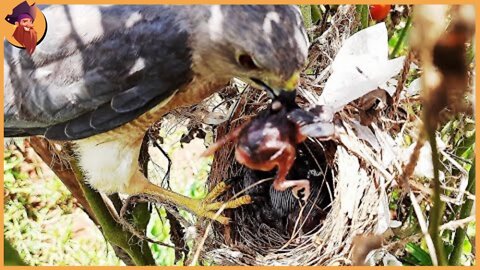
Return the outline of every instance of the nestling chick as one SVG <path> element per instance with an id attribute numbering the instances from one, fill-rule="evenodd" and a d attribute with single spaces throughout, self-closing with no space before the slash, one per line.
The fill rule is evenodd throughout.
<path id="1" fill-rule="evenodd" d="M 277 167 L 277 172 L 273 184 L 273 188 L 278 191 L 284 191 L 290 187 L 295 197 L 299 198 L 299 191 L 303 190 L 303 200 L 307 199 L 310 193 L 309 181 L 305 179 L 284 181 L 295 160 L 297 145 L 305 140 L 309 136 L 325 139 L 331 139 L 334 135 L 333 111 L 324 106 L 316 106 L 307 111 L 300 108 L 295 102 L 295 92 L 281 92 L 281 94 L 275 97 L 267 109 L 261 112 L 249 122 L 234 130 L 211 146 L 204 152 L 204 156 L 210 155 L 229 141 L 236 141 L 236 147 L 235 156 L 238 162 L 253 170 L 270 171 Z"/>
<path id="2" fill-rule="evenodd" d="M 328 167 L 324 154 L 323 147 L 309 140 L 297 145 L 295 161 L 287 176 L 287 179 L 306 179 L 310 181 L 311 193 L 305 204 L 298 200 L 289 192 L 281 192 L 277 191 L 267 182 L 259 184 L 257 182 L 263 179 L 275 177 L 275 170 L 267 172 L 251 170 L 247 168 L 243 169 L 241 180 L 238 185 L 238 189 L 242 190 L 246 189 L 246 193 L 252 197 L 253 203 L 247 206 L 243 210 L 250 216 L 254 218 L 257 222 L 264 223 L 280 232 L 285 232 L 289 235 L 292 235 L 298 219 L 300 219 L 297 229 L 300 229 L 303 233 L 309 232 L 320 225 L 328 210 L 331 199 L 329 196 L 332 186 L 332 175 Z"/>

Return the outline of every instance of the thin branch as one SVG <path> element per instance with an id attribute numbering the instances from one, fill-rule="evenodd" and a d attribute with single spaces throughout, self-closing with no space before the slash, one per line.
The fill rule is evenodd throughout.
<path id="1" fill-rule="evenodd" d="M 79 184 L 84 193 L 85 197 L 101 227 L 106 238 L 109 242 L 118 246 L 124 250 L 132 259 L 135 265 L 155 265 L 155 262 L 149 249 L 142 248 L 146 243 L 141 245 L 142 247 L 136 244 L 130 245 L 128 240 L 134 239 L 134 235 L 129 232 L 124 231 L 121 225 L 115 221 L 111 215 L 100 194 L 92 189 L 85 183 L 83 174 L 80 168 L 79 168 L 76 160 L 71 160 L 70 162 L 72 169 L 76 176 Z"/>
<path id="2" fill-rule="evenodd" d="M 200 254 L 205 243 L 212 228 L 212 220 L 210 220 L 204 233 L 202 237 L 198 243 L 191 261 L 190 260 L 189 266 L 195 266 L 198 261 Z M 273 178 L 267 178 L 260 180 L 255 182 L 255 183 L 248 186 L 238 192 L 228 200 L 233 200 L 239 197 L 250 189 L 265 182 L 273 180 Z M 214 218 L 215 216 L 215 218 L 221 215 L 221 213 L 225 210 L 226 202 L 216 211 Z"/>
<path id="3" fill-rule="evenodd" d="M 444 204 L 441 200 L 440 196 L 442 192 L 441 185 L 439 177 L 440 165 L 439 155 L 437 147 L 436 135 L 435 128 L 429 124 L 425 124 L 428 136 L 428 140 L 431 146 L 433 169 L 434 176 L 433 181 L 433 195 L 432 197 L 433 203 L 432 207 L 430 211 L 429 230 L 435 245 L 436 251 L 437 256 L 439 260 L 439 265 L 447 265 L 447 259 L 445 253 L 443 241 L 439 232 L 439 228 L 441 223 L 443 214 Z M 427 116 L 428 114 L 427 110 L 426 112 Z"/>
<path id="4" fill-rule="evenodd" d="M 99 224 L 96 220 L 92 210 L 87 202 L 78 182 L 74 174 L 67 164 L 69 164 L 62 161 L 63 154 L 57 151 L 57 150 L 53 144 L 47 140 L 41 137 L 31 137 L 29 142 L 31 147 L 44 162 L 58 177 L 83 208 L 83 209 L 94 223 Z"/>
<path id="5" fill-rule="evenodd" d="M 360 14 L 361 29 L 358 30 L 361 30 L 367 28 L 369 25 L 369 6 L 367 5 L 361 5 L 357 6 L 357 12 L 361 13 Z"/>
<path id="6" fill-rule="evenodd" d="M 406 190 L 410 189 L 409 183 L 408 179 L 413 175 L 415 168 L 418 162 L 420 156 L 420 152 L 425 143 L 425 134 L 422 129 L 419 134 L 419 136 L 418 141 L 417 141 L 412 153 L 410 156 L 409 162 L 405 165 L 403 169 L 403 173 L 399 179 L 399 185 Z"/>
<path id="7" fill-rule="evenodd" d="M 419 224 L 422 232 L 425 238 L 426 244 L 428 248 L 429 253 L 432 260 L 432 264 L 435 266 L 438 266 L 438 260 L 437 258 L 435 246 L 431 236 L 428 230 L 426 221 L 418 202 L 415 197 L 415 196 L 411 190 L 409 190 L 409 196 L 413 206 Z"/>
<path id="8" fill-rule="evenodd" d="M 466 234 L 466 230 L 460 226 L 455 232 L 455 236 L 453 244 L 454 249 L 451 254 L 449 260 L 449 265 L 460 265 L 460 260 L 462 256 L 463 252 L 463 244 Z M 476 165 L 475 158 L 469 172 L 467 191 L 475 195 L 475 172 L 476 168 L 475 163 Z M 473 200 L 467 200 L 462 206 L 460 212 L 460 219 L 464 219 L 470 215 L 474 202 Z"/>
<path id="9" fill-rule="evenodd" d="M 62 182 L 69 190 L 74 198 L 80 203 L 83 209 L 94 223 L 99 227 L 99 223 L 90 205 L 85 197 L 84 193 L 80 186 L 79 182 L 71 168 L 70 164 L 65 164 L 70 158 L 70 156 L 62 150 L 56 148 L 52 143 L 45 139 L 40 137 L 30 137 L 30 145 L 40 157 L 54 172 Z M 127 265 L 135 265 L 132 261 L 129 255 L 127 255 L 123 249 L 112 243 L 111 243 L 114 251 L 118 258 L 119 258 Z M 112 206 L 111 211 L 115 211 Z"/>
<path id="10" fill-rule="evenodd" d="M 441 226 L 440 226 L 439 230 L 441 231 L 448 230 L 452 230 L 452 231 L 457 229 L 462 228 L 462 229 L 470 223 L 475 221 L 475 217 L 476 216 L 472 215 L 465 218 L 457 220 L 454 220 L 446 223 Z M 463 249 L 463 243 L 461 246 L 461 249 Z"/>

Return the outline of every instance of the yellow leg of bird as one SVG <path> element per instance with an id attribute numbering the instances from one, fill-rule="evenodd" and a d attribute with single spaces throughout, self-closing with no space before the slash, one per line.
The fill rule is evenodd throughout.
<path id="1" fill-rule="evenodd" d="M 132 178 L 126 191 L 127 194 L 132 195 L 136 195 L 145 194 L 157 197 L 159 200 L 167 202 L 182 208 L 198 216 L 215 220 L 223 224 L 227 224 L 230 220 L 223 215 L 219 214 L 219 215 L 216 214 L 217 210 L 225 205 L 224 209 L 229 209 L 238 207 L 252 202 L 251 197 L 247 195 L 243 196 L 231 201 L 223 202 L 214 202 L 215 199 L 230 187 L 227 183 L 223 182 L 219 183 L 206 197 L 205 199 L 195 199 L 184 196 L 180 194 L 160 187 L 150 182 L 138 171 Z"/>

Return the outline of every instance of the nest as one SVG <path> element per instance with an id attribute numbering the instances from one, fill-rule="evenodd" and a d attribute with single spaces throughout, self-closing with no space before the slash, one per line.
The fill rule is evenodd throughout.
<path id="1" fill-rule="evenodd" d="M 369 144 L 362 141 L 352 132 L 352 139 L 358 144 L 353 152 L 346 146 L 337 142 L 322 142 L 310 139 L 305 144 L 308 151 L 306 158 L 323 171 L 321 193 L 311 197 L 311 203 L 303 206 L 297 204 L 299 211 L 290 214 L 288 226 L 277 226 L 273 223 L 269 224 L 260 218 L 259 208 L 244 207 L 237 209 L 224 211 L 233 220 L 230 226 L 213 225 L 213 230 L 203 245 L 195 246 L 199 251 L 200 258 L 221 265 L 352 265 L 351 256 L 353 239 L 359 235 L 366 235 L 380 231 L 379 212 L 386 209 L 379 209 L 379 202 L 386 202 L 385 177 L 380 177 L 377 168 L 358 156 L 358 151 L 366 151 L 367 155 L 375 152 Z M 297 103 L 304 105 L 316 103 L 329 73 L 329 66 L 344 40 L 349 37 L 357 25 L 354 6 L 341 6 L 332 19 L 330 27 L 311 45 L 309 57 L 309 70 L 321 71 L 315 75 L 304 75 L 298 93 Z M 268 99 L 257 90 L 247 88 L 241 94 L 241 98 L 236 104 L 231 120 L 220 125 L 216 130 L 218 139 L 266 107 Z M 228 144 L 216 153 L 208 182 L 210 187 L 223 180 L 238 176 L 245 176 L 248 170 L 235 162 L 233 144 Z M 324 214 L 316 216 L 309 221 L 315 225 L 307 230 L 301 227 L 311 217 L 314 207 L 321 208 Z M 237 183 L 232 193 L 225 196 L 231 197 L 233 193 L 246 193 L 256 185 L 242 186 Z M 352 129 L 352 114 L 342 112 L 339 116 L 346 127 Z M 270 185 L 268 177 L 263 184 Z M 380 178 L 381 182 L 373 181 Z"/>

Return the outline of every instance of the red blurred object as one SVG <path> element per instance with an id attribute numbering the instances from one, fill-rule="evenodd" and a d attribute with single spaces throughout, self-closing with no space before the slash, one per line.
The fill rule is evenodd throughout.
<path id="1" fill-rule="evenodd" d="M 371 18 L 376 21 L 382 21 L 387 17 L 390 12 L 391 8 L 391 5 L 370 5 L 369 9 L 370 11 Z"/>

